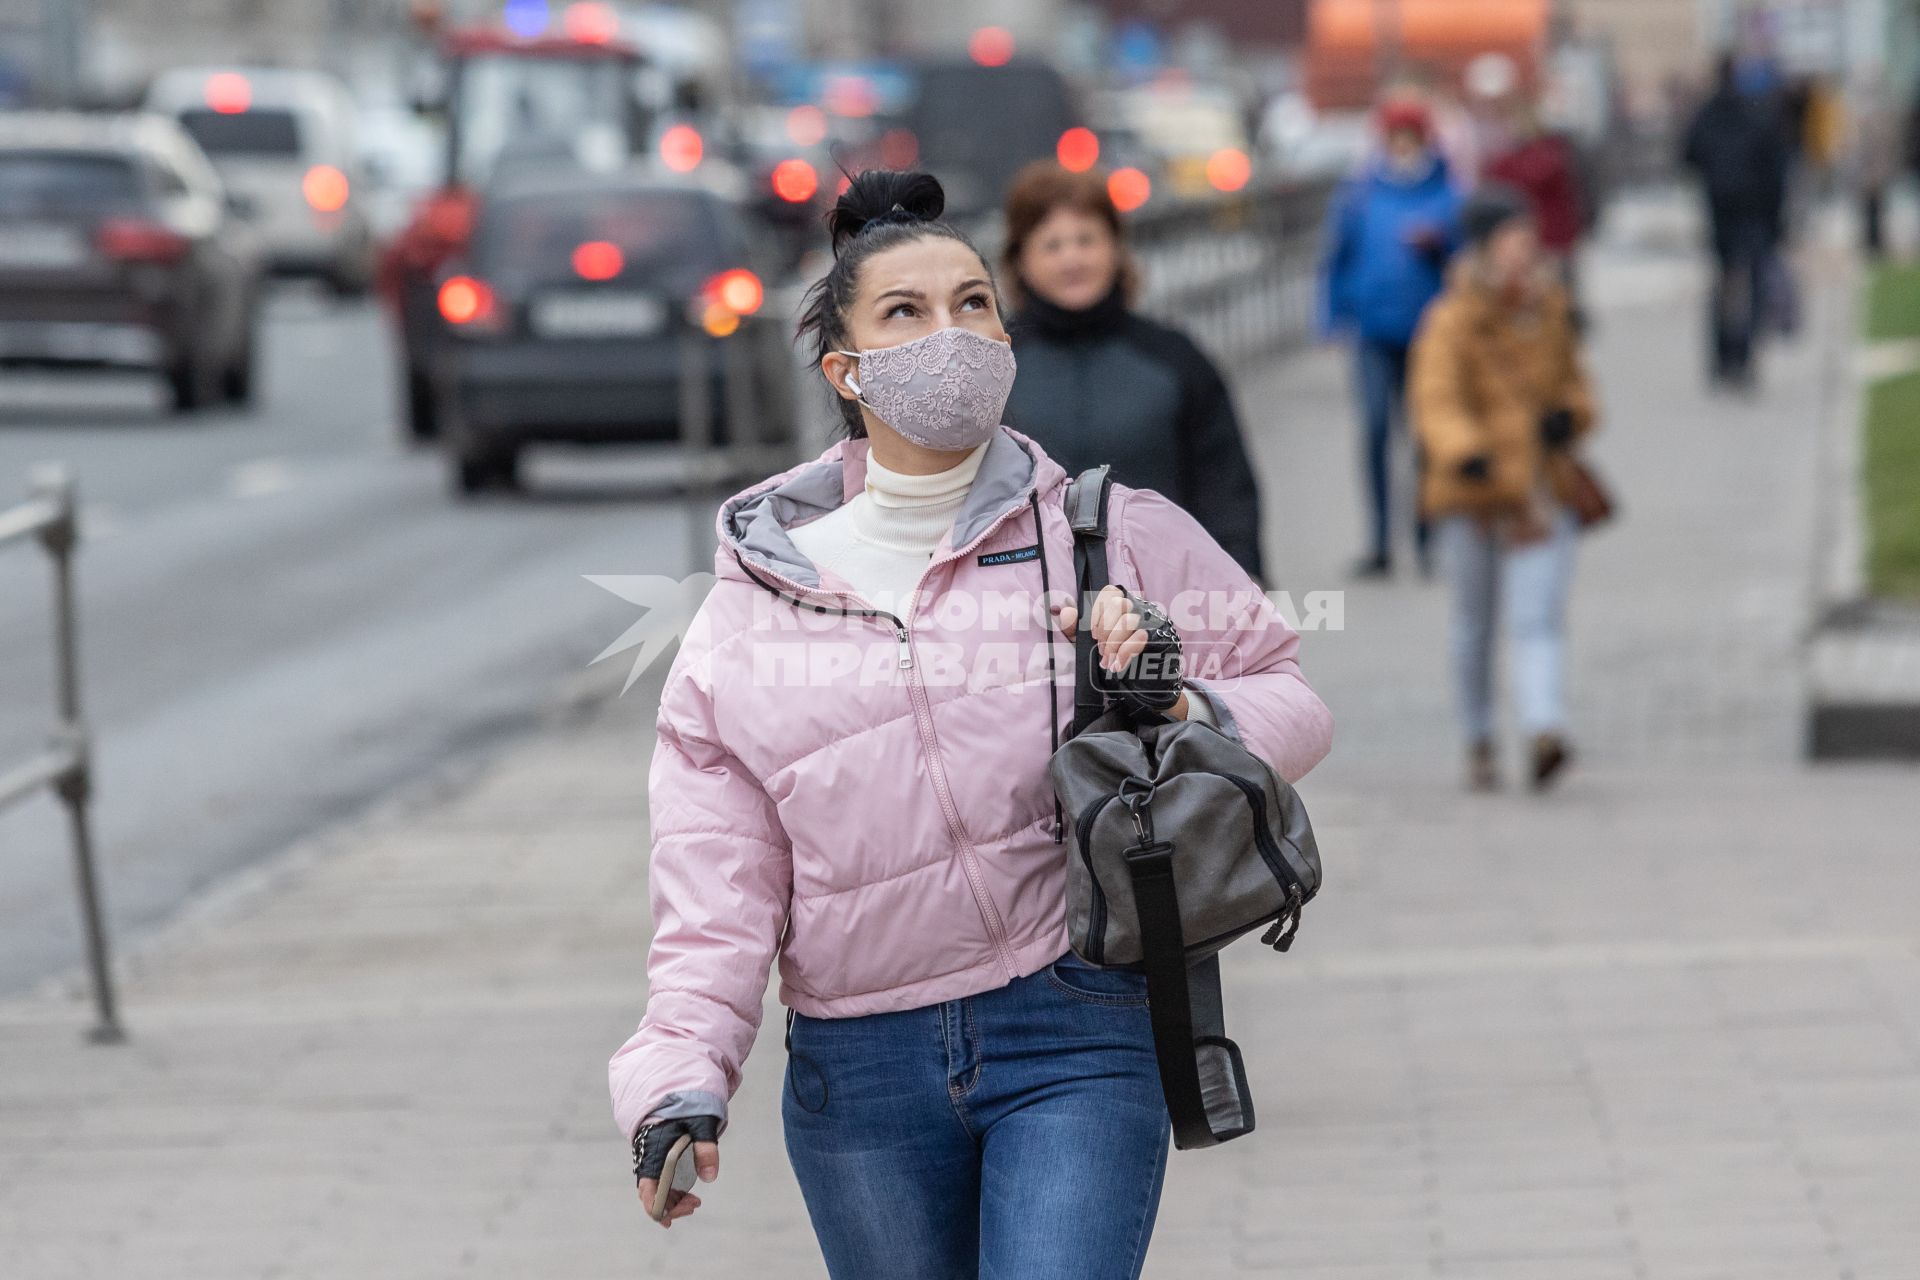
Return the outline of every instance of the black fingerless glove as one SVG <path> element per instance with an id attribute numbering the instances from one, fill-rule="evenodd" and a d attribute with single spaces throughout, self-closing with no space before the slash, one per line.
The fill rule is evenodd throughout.
<path id="1" fill-rule="evenodd" d="M 1461 479 L 1478 483 L 1488 481 L 1491 477 L 1492 465 L 1490 457 L 1484 454 L 1476 454 L 1462 460 L 1457 467 L 1457 473 Z"/>
<path id="2" fill-rule="evenodd" d="M 1540 418 L 1539 429 L 1542 442 L 1549 449 L 1561 448 L 1571 442 L 1575 433 L 1575 421 L 1572 413 L 1565 409 L 1556 409 L 1545 414 Z"/>
<path id="3" fill-rule="evenodd" d="M 1137 718 L 1147 719 L 1161 716 L 1177 702 L 1183 690 L 1181 645 L 1177 629 L 1158 605 L 1126 591 L 1128 610 L 1140 619 L 1140 626 L 1148 632 L 1148 644 L 1126 668 L 1118 672 L 1099 671 L 1099 684 L 1115 703 Z"/>
<path id="4" fill-rule="evenodd" d="M 646 1179 L 658 1179 L 663 1170 L 669 1150 L 682 1134 L 689 1134 L 695 1142 L 717 1142 L 721 1118 L 710 1115 L 697 1115 L 642 1125 L 636 1133 L 632 1144 L 633 1166 L 636 1182 Z"/>

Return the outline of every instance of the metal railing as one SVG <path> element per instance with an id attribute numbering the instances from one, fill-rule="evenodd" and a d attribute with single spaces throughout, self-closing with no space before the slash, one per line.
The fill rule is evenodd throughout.
<path id="1" fill-rule="evenodd" d="M 682 323 L 679 344 L 678 395 L 679 443 L 688 486 L 698 488 L 779 471 L 792 463 L 796 447 L 789 355 L 785 352 L 781 321 L 765 314 L 739 318 L 739 327 L 723 335 L 710 335 L 692 322 Z M 717 413 L 712 394 L 717 380 L 721 393 Z"/>
<path id="2" fill-rule="evenodd" d="M 81 713 L 77 625 L 73 581 L 73 559 L 78 540 L 77 507 L 73 477 L 64 467 L 50 466 L 35 471 L 29 501 L 0 513 L 0 548 L 35 538 L 50 555 L 53 568 L 53 616 L 57 723 L 44 752 L 0 774 L 0 810 L 47 786 L 67 809 L 72 840 L 75 874 L 97 1021 L 88 1034 L 95 1043 L 115 1043 L 125 1039 L 117 1014 L 88 817 L 91 786 L 90 741 Z"/>
<path id="3" fill-rule="evenodd" d="M 1149 205 L 1129 218 L 1128 235 L 1142 270 L 1143 290 L 1135 305 L 1141 312 L 1184 328 L 1219 361 L 1230 364 L 1296 349 L 1310 341 L 1314 332 L 1318 265 L 1327 210 L 1335 185 L 1331 179 L 1269 185 L 1211 198 Z"/>

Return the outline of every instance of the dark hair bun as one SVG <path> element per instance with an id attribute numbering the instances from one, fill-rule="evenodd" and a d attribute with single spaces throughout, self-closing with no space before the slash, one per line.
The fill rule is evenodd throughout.
<path id="1" fill-rule="evenodd" d="M 937 179 L 925 172 L 869 169 L 853 176 L 827 218 L 834 255 L 838 256 L 845 244 L 870 226 L 892 223 L 932 222 L 940 218 L 945 206 L 944 190 Z"/>

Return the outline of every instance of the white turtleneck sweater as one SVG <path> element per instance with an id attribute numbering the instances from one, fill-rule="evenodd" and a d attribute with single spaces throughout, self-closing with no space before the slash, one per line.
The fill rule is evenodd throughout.
<path id="1" fill-rule="evenodd" d="M 936 549 L 952 525 L 980 467 L 987 443 L 970 451 L 956 466 L 932 475 L 908 475 L 890 470 L 869 454 L 864 491 L 827 514 L 789 531 L 797 549 L 817 566 L 840 575 L 875 608 L 904 619 L 910 615 L 913 594 Z M 1205 697 L 1189 697 L 1187 717 L 1212 725 L 1218 724 Z"/>
<path id="2" fill-rule="evenodd" d="M 908 475 L 888 469 L 869 453 L 864 491 L 826 515 L 793 529 L 790 535 L 798 550 L 816 564 L 844 578 L 874 607 L 904 618 L 910 613 L 912 592 L 945 534 L 949 531 L 980 467 L 987 443 L 968 452 L 956 466 L 930 475 Z"/>

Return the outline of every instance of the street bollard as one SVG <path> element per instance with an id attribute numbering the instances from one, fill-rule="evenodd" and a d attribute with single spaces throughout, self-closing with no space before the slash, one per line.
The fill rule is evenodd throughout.
<path id="1" fill-rule="evenodd" d="M 120 1043 L 126 1038 L 117 1016 L 108 943 L 94 858 L 88 808 L 91 796 L 90 744 L 81 707 L 77 618 L 72 561 L 78 541 L 77 505 L 72 474 L 62 466 L 45 466 L 34 471 L 30 502 L 0 516 L 0 546 L 30 536 L 36 537 L 53 561 L 53 627 L 57 723 L 48 749 L 42 756 L 0 777 L 0 808 L 45 785 L 51 788 L 67 810 L 73 849 L 74 871 L 96 1017 L 87 1039 L 96 1044 Z"/>
<path id="2" fill-rule="evenodd" d="M 679 383 L 679 419 L 682 460 L 685 469 L 684 508 L 688 521 L 689 572 L 701 572 L 710 569 L 717 542 L 708 501 L 714 473 L 713 422 L 708 354 L 709 341 L 701 328 L 686 323 L 681 329 Z"/>

